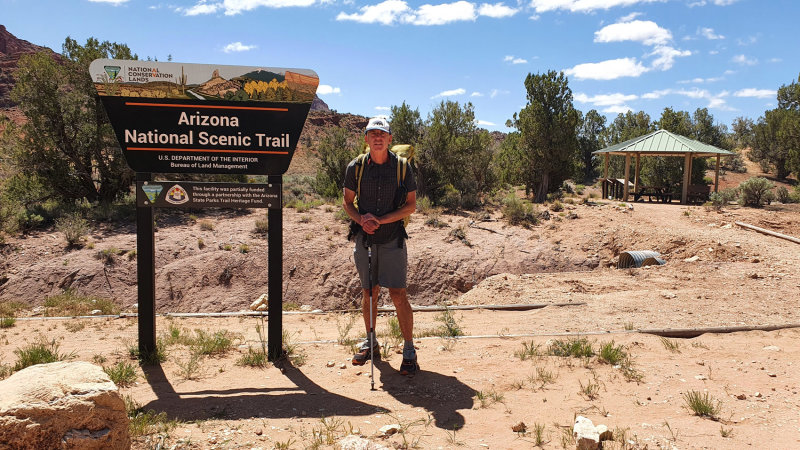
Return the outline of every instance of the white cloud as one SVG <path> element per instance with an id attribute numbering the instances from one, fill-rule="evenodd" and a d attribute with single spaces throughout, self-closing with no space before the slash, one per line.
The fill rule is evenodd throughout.
<path id="1" fill-rule="evenodd" d="M 617 93 L 611 94 L 601 94 L 590 97 L 583 93 L 577 93 L 574 97 L 577 102 L 592 104 L 596 106 L 611 106 L 624 104 L 626 102 L 635 100 L 639 97 L 637 95 Z"/>
<path id="2" fill-rule="evenodd" d="M 508 55 L 504 57 L 504 62 L 508 62 L 514 65 L 521 64 L 526 64 L 529 62 L 525 59 L 516 57 L 512 55 Z"/>
<path id="3" fill-rule="evenodd" d="M 312 6 L 315 2 L 315 0 L 223 0 L 222 3 L 225 11 L 225 15 L 235 15 L 244 12 L 253 10 L 262 7 L 272 8 L 293 7 L 305 7 Z"/>
<path id="4" fill-rule="evenodd" d="M 739 0 L 711 0 L 711 3 L 717 6 L 726 6 L 730 5 L 734 3 Z M 703 0 L 698 0 L 700 1 L 693 2 L 688 5 L 691 9 L 693 7 L 704 6 L 710 2 Z"/>
<path id="5" fill-rule="evenodd" d="M 315 4 L 317 0 L 226 0 L 214 2 L 210 2 L 206 0 L 200 0 L 197 4 L 188 8 L 176 8 L 177 11 L 189 16 L 212 14 L 222 10 L 228 16 L 235 15 L 262 7 L 272 8 L 295 7 L 307 7 Z"/>
<path id="6" fill-rule="evenodd" d="M 453 3 L 434 5 L 426 4 L 421 6 L 407 21 L 415 25 L 441 25 L 453 22 L 462 21 L 474 21 L 477 17 L 474 4 L 462 0 Z"/>
<path id="7" fill-rule="evenodd" d="M 496 124 L 492 122 L 481 120 L 475 120 L 475 124 L 481 126 L 496 126 Z"/>
<path id="8" fill-rule="evenodd" d="M 725 36 L 717 34 L 714 32 L 713 28 L 703 27 L 698 30 L 698 34 L 710 40 L 716 40 L 725 39 Z"/>
<path id="9" fill-rule="evenodd" d="M 658 90 L 643 94 L 640 98 L 645 99 L 658 99 L 667 95 L 676 95 L 683 96 L 694 99 L 704 99 L 708 101 L 707 107 L 709 108 L 727 110 L 733 110 L 727 104 L 725 98 L 729 95 L 729 91 L 722 91 L 716 94 L 713 94 L 706 90 L 696 88 L 688 90 L 682 89 L 668 89 Z"/>
<path id="10" fill-rule="evenodd" d="M 506 95 L 510 93 L 510 91 L 497 89 L 493 89 L 490 94 L 490 98 L 494 99 L 495 98 L 499 95 Z"/>
<path id="11" fill-rule="evenodd" d="M 733 94 L 736 97 L 741 97 L 764 98 L 775 98 L 778 91 L 766 89 L 746 88 L 738 91 Z"/>
<path id="12" fill-rule="evenodd" d="M 478 10 L 479 15 L 484 16 L 495 18 L 504 18 L 513 16 L 520 10 L 506 6 L 502 2 L 495 4 L 481 4 Z"/>
<path id="13" fill-rule="evenodd" d="M 539 20 L 540 16 L 541 15 L 534 14 L 529 17 L 529 20 L 531 20 L 535 21 Z"/>
<path id="14" fill-rule="evenodd" d="M 751 59 L 746 56 L 742 54 L 738 55 L 737 55 L 732 58 L 732 62 L 742 65 L 752 66 L 757 64 L 759 60 L 755 59 Z"/>
<path id="15" fill-rule="evenodd" d="M 193 16 L 200 15 L 213 14 L 217 12 L 221 7 L 221 3 L 208 3 L 204 0 L 201 0 L 200 2 L 193 6 L 189 8 L 177 8 L 176 11 L 181 12 L 187 16 Z"/>
<path id="16" fill-rule="evenodd" d="M 607 113 L 614 113 L 618 114 L 621 113 L 623 114 L 633 110 L 632 108 L 626 105 L 615 105 L 609 107 L 602 110 L 602 112 Z"/>
<path id="17" fill-rule="evenodd" d="M 384 106 L 375 106 L 374 109 L 380 111 L 390 111 L 391 109 L 390 107 Z"/>
<path id="18" fill-rule="evenodd" d="M 596 63 L 589 63 L 579 64 L 569 69 L 564 69 L 565 75 L 574 76 L 578 79 L 611 80 L 623 77 L 637 77 L 650 70 L 644 66 L 634 58 L 618 58 L 620 59 L 609 60 Z"/>
<path id="19" fill-rule="evenodd" d="M 611 42 L 634 41 L 641 42 L 646 45 L 650 45 L 665 44 L 671 40 L 672 36 L 670 31 L 659 26 L 655 22 L 636 20 L 629 22 L 616 23 L 604 27 L 595 33 L 594 42 Z"/>
<path id="20" fill-rule="evenodd" d="M 772 58 L 768 60 L 770 61 L 768 62 L 773 63 L 779 63 L 783 61 L 781 58 Z"/>
<path id="21" fill-rule="evenodd" d="M 466 93 L 465 89 L 461 88 L 457 88 L 459 89 L 447 90 L 442 92 L 430 98 L 433 99 L 441 97 L 448 97 L 453 96 L 462 95 Z"/>
<path id="22" fill-rule="evenodd" d="M 691 55 L 691 51 L 688 50 L 684 51 L 678 50 L 668 46 L 658 46 L 647 56 L 658 56 L 652 63 L 652 68 L 655 69 L 665 71 L 670 69 L 674 64 L 675 57 L 683 57 Z"/>
<path id="23" fill-rule="evenodd" d="M 463 0 L 452 3 L 441 4 L 437 5 L 425 4 L 414 10 L 403 0 L 387 0 L 378 4 L 361 7 L 357 13 L 349 14 L 341 12 L 336 17 L 336 21 L 353 21 L 361 23 L 378 23 L 384 25 L 392 25 L 396 23 L 400 23 L 424 26 L 441 25 L 461 21 L 474 21 L 478 16 L 475 5 Z M 493 14 L 503 8 L 494 8 L 490 5 L 486 5 Z M 503 6 L 501 2 L 493 7 Z"/>
<path id="24" fill-rule="evenodd" d="M 336 18 L 337 21 L 345 21 L 349 20 L 361 23 L 379 23 L 385 25 L 390 25 L 400 20 L 412 11 L 405 1 L 399 0 L 387 0 L 379 4 L 366 6 L 360 8 L 360 13 L 347 14 L 343 13 L 339 13 Z"/>
<path id="25" fill-rule="evenodd" d="M 710 83 L 720 81 L 724 79 L 723 77 L 716 77 L 704 78 L 699 77 L 689 80 L 682 80 L 677 82 L 680 84 L 687 84 L 694 83 L 698 84 L 705 83 Z"/>
<path id="26" fill-rule="evenodd" d="M 329 85 L 319 84 L 321 85 L 318 85 L 316 93 L 319 95 L 341 94 L 341 91 L 339 87 L 333 87 Z"/>
<path id="27" fill-rule="evenodd" d="M 618 22 L 629 22 L 642 15 L 644 14 L 640 12 L 633 12 L 629 14 L 620 18 Z"/>
<path id="28" fill-rule="evenodd" d="M 129 0 L 89 0 L 90 2 L 97 3 L 108 3 L 117 6 L 127 2 Z"/>
<path id="29" fill-rule="evenodd" d="M 562 9 L 572 12 L 591 12 L 600 9 L 607 10 L 614 7 L 625 6 L 629 6 L 641 3 L 648 3 L 661 2 L 665 0 L 531 0 L 531 6 L 539 13 Z"/>
<path id="30" fill-rule="evenodd" d="M 258 47 L 255 45 L 245 45 L 238 41 L 229 44 L 224 47 L 223 50 L 225 53 L 242 52 L 252 50 Z"/>
<path id="31" fill-rule="evenodd" d="M 482 97 L 485 96 L 481 93 L 477 91 L 470 94 L 470 97 Z"/>

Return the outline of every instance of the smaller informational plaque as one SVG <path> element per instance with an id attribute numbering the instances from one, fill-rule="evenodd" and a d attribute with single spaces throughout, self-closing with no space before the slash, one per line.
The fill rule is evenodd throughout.
<path id="1" fill-rule="evenodd" d="M 166 181 L 157 182 L 153 181 L 139 181 L 137 185 L 136 193 L 137 207 L 171 207 L 194 208 L 220 207 L 227 208 L 260 208 L 281 209 L 281 191 L 279 185 L 244 183 L 225 183 Z"/>

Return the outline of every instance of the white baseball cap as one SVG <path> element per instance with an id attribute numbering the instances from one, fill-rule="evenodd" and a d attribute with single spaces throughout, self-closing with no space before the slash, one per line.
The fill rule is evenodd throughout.
<path id="1" fill-rule="evenodd" d="M 386 118 L 380 117 L 374 117 L 369 120 L 368 124 L 365 129 L 365 133 L 371 130 L 380 130 L 385 132 L 391 135 L 391 130 L 388 122 Z"/>

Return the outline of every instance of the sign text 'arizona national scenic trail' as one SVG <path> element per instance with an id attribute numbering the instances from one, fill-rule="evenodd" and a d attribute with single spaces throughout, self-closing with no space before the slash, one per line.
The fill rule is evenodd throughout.
<path id="1" fill-rule="evenodd" d="M 136 172 L 279 175 L 287 171 L 319 82 L 317 75 L 312 70 L 101 59 L 91 63 L 90 73 L 103 103 L 129 166 Z"/>

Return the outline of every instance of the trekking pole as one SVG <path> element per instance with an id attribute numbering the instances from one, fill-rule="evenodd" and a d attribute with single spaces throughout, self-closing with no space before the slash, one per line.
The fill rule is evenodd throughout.
<path id="1" fill-rule="evenodd" d="M 371 240 L 368 239 L 366 242 L 368 246 L 368 268 L 369 284 L 370 320 L 369 339 L 371 370 L 370 376 L 371 378 L 371 391 L 375 391 L 374 374 L 374 331 L 373 308 L 373 291 L 372 270 L 372 266 L 371 262 L 372 256 Z"/>

